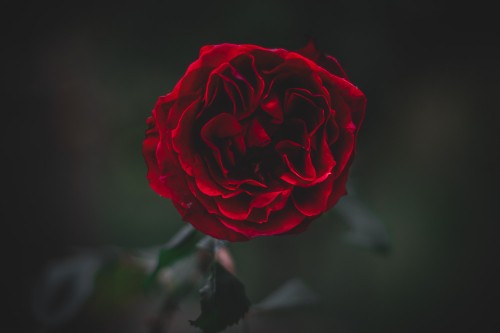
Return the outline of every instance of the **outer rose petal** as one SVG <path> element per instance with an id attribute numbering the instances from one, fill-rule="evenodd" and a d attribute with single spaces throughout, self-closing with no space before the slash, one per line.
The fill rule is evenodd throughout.
<path id="1" fill-rule="evenodd" d="M 298 211 L 300 211 L 303 215 L 311 217 L 319 215 L 327 209 L 328 198 L 329 198 L 332 191 L 332 186 L 335 179 L 333 174 L 324 181 L 320 183 L 310 187 L 296 187 L 293 192 L 292 195 L 293 202 Z"/>
<path id="2" fill-rule="evenodd" d="M 238 231 L 236 231 L 228 228 L 220 222 L 216 215 L 208 213 L 198 201 L 194 200 L 187 203 L 187 206 L 183 205 L 179 202 L 173 202 L 174 205 L 181 214 L 183 219 L 193 225 L 197 229 L 206 234 L 218 239 L 222 239 L 230 241 L 244 241 L 250 239 Z"/>
<path id="3" fill-rule="evenodd" d="M 314 40 L 310 39 L 304 48 L 297 51 L 296 52 L 306 57 L 316 63 L 320 66 L 324 68 L 332 74 L 344 78 L 348 78 L 345 72 L 340 65 L 338 61 L 334 57 L 324 54 L 318 50 Z"/>
<path id="4" fill-rule="evenodd" d="M 146 133 L 146 137 L 143 143 L 143 155 L 148 168 L 147 177 L 153 190 L 163 197 L 170 198 L 172 197 L 171 189 L 164 184 L 161 180 L 162 174 L 160 170 L 156 156 L 156 153 L 159 141 L 159 136 L 154 119 L 153 117 L 149 117 L 147 121 L 149 128 Z"/>
<path id="5" fill-rule="evenodd" d="M 243 221 L 236 221 L 222 217 L 220 220 L 225 226 L 234 231 L 241 233 L 247 237 L 252 238 L 260 236 L 269 236 L 284 233 L 294 228 L 298 225 L 306 218 L 301 214 L 290 204 L 288 206 L 278 211 L 272 213 L 269 217 L 268 222 L 260 224 Z"/>

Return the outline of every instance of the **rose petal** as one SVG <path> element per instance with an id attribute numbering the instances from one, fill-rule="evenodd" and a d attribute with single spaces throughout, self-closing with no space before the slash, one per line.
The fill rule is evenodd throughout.
<path id="1" fill-rule="evenodd" d="M 280 130 L 280 135 L 283 140 L 281 141 L 290 141 L 296 143 L 306 151 L 310 151 L 310 136 L 307 130 L 307 126 L 302 119 L 295 118 L 291 118 L 286 121 Z"/>
<path id="2" fill-rule="evenodd" d="M 313 186 L 307 187 L 295 187 L 292 193 L 292 200 L 295 206 L 299 212 L 306 216 L 313 216 L 318 215 L 326 210 L 327 206 L 328 199 L 332 191 L 332 185 L 334 181 L 334 177 L 332 175 L 324 181 Z"/>
<path id="3" fill-rule="evenodd" d="M 226 113 L 222 113 L 210 119 L 206 124 L 204 124 L 201 130 L 201 136 L 204 142 L 211 148 L 215 147 L 215 141 L 219 139 L 226 139 L 242 134 L 242 128 L 237 119 L 233 115 Z"/>
<path id="4" fill-rule="evenodd" d="M 269 136 L 263 127 L 255 117 L 251 122 L 246 134 L 245 139 L 246 145 L 249 147 L 263 147 L 269 144 L 271 140 Z"/>
<path id="5" fill-rule="evenodd" d="M 230 241 L 245 241 L 249 239 L 248 237 L 239 232 L 226 227 L 216 216 L 205 211 L 201 205 L 195 200 L 185 207 L 178 202 L 174 202 L 174 205 L 181 214 L 183 219 L 193 225 L 197 229 L 203 233 L 218 239 Z"/>
<path id="6" fill-rule="evenodd" d="M 304 156 L 304 161 L 302 166 L 297 163 L 292 163 L 287 154 L 283 155 L 286 164 L 291 172 L 292 173 L 286 173 L 281 176 L 281 180 L 282 179 L 290 183 L 295 185 L 300 184 L 303 182 L 310 182 L 314 180 L 316 176 L 315 170 L 311 160 L 310 154 L 306 153 Z"/>
<path id="7" fill-rule="evenodd" d="M 186 109 L 180 118 L 176 127 L 171 131 L 172 141 L 172 146 L 174 150 L 178 155 L 179 160 L 185 171 L 190 175 L 194 175 L 194 166 L 199 164 L 200 159 L 197 152 L 193 150 L 195 146 L 194 141 L 195 143 L 196 130 L 194 126 L 195 118 L 200 106 L 200 100 L 196 100 Z"/>
<path id="8" fill-rule="evenodd" d="M 208 212 L 212 214 L 220 215 L 220 212 L 217 205 L 216 205 L 214 197 L 206 195 L 200 191 L 193 178 L 189 177 L 186 181 L 187 184 L 191 193 L 196 197 L 207 211 Z"/>
<path id="9" fill-rule="evenodd" d="M 315 71 L 320 69 L 320 67 L 314 63 L 298 54 L 292 52 L 287 54 L 284 62 L 265 74 L 271 78 L 272 90 L 270 90 L 279 95 L 283 95 L 285 91 L 289 89 L 300 88 L 304 89 L 315 95 L 321 95 L 323 92 L 323 85 L 321 76 Z M 331 76 L 333 76 L 324 70 L 323 71 Z"/>
<path id="10" fill-rule="evenodd" d="M 329 146 L 326 140 L 326 134 L 324 130 L 322 135 L 318 135 L 316 139 L 319 140 L 318 149 L 317 151 L 313 151 L 312 156 L 313 164 L 316 170 L 316 179 L 310 184 L 312 185 L 324 181 L 332 172 L 336 164 L 336 162 L 333 156 Z"/>
<path id="11" fill-rule="evenodd" d="M 254 207 L 261 208 L 266 206 L 272 203 L 281 193 L 282 192 L 269 192 L 265 193 L 259 194 L 254 197 L 251 202 L 251 206 Z"/>
<path id="12" fill-rule="evenodd" d="M 241 54 L 230 61 L 231 64 L 237 71 L 241 76 L 244 81 L 254 88 L 256 94 L 254 97 L 258 102 L 263 92 L 265 83 L 263 79 L 260 75 L 255 65 L 255 59 L 252 55 L 248 54 Z"/>
<path id="13" fill-rule="evenodd" d="M 261 109 L 269 115 L 272 119 L 271 121 L 274 123 L 279 124 L 283 123 L 284 116 L 282 107 L 278 97 L 276 94 L 271 94 L 262 100 L 260 105 Z"/>
<path id="14" fill-rule="evenodd" d="M 250 204 L 251 200 L 251 197 L 243 193 L 231 198 L 223 199 L 216 200 L 216 203 L 222 216 L 224 216 L 234 220 L 246 220 L 251 210 Z"/>
<path id="15" fill-rule="evenodd" d="M 204 163 L 205 167 L 197 172 L 196 179 L 196 184 L 199 185 L 200 190 L 207 195 L 214 196 L 221 196 L 225 198 L 234 196 L 247 191 L 242 188 L 246 185 L 252 187 L 252 192 L 254 192 L 258 189 L 265 189 L 269 186 L 250 178 L 236 178 L 230 173 L 223 175 L 213 161 L 205 159 Z"/>
<path id="16" fill-rule="evenodd" d="M 347 125 L 352 120 L 357 129 L 358 129 L 364 117 L 366 105 L 366 98 L 362 92 L 358 88 L 348 81 L 328 73 L 321 73 L 321 77 L 325 88 L 330 92 L 330 104 L 332 108 L 338 110 L 337 114 L 341 124 Z"/>
<path id="17" fill-rule="evenodd" d="M 285 99 L 285 112 L 288 117 L 302 119 L 307 126 L 307 131 L 310 135 L 314 134 L 319 127 L 324 123 L 324 109 L 316 105 L 315 101 L 313 101 L 312 97 L 308 91 L 301 89 L 291 89 L 287 91 Z"/>
<path id="18" fill-rule="evenodd" d="M 288 51 L 281 49 L 264 49 L 260 48 L 256 49 L 250 51 L 249 54 L 253 55 L 255 67 L 259 69 L 262 72 L 267 72 L 271 70 L 275 67 L 284 62 L 284 58 L 288 52 Z"/>
<path id="19" fill-rule="evenodd" d="M 332 187 L 332 191 L 328 199 L 327 205 L 327 209 L 329 209 L 333 207 L 338 201 L 341 197 L 347 194 L 346 184 L 348 179 L 349 172 L 349 168 L 344 168 L 343 172 L 335 178 L 335 179 L 334 183 Z"/>
<path id="20" fill-rule="evenodd" d="M 283 180 L 293 185 L 306 184 L 312 181 L 316 178 L 316 172 L 312 163 L 311 156 L 303 147 L 292 141 L 287 140 L 279 142 L 276 146 L 276 150 L 281 154 L 285 164 L 290 172 L 283 173 L 280 177 Z"/>
<path id="21" fill-rule="evenodd" d="M 297 51 L 296 52 L 308 58 L 320 66 L 324 68 L 332 74 L 336 75 L 343 78 L 347 78 L 345 72 L 342 68 L 337 60 L 333 57 L 325 54 L 319 51 L 313 39 L 309 39 L 305 47 Z"/>
<path id="22" fill-rule="evenodd" d="M 252 238 L 260 236 L 269 236 L 283 233 L 292 229 L 301 223 L 305 217 L 296 210 L 292 203 L 289 203 L 286 207 L 279 211 L 275 211 L 271 213 L 266 223 L 255 223 L 243 221 L 239 221 L 223 218 L 219 219 L 225 226 L 234 231 L 239 232 L 248 238 Z"/>
<path id="23" fill-rule="evenodd" d="M 355 139 L 354 138 L 354 133 L 347 131 L 343 131 L 339 138 L 331 148 L 334 157 L 336 162 L 334 169 L 335 174 L 340 174 L 344 169 L 347 166 L 348 162 L 352 157 L 354 150 Z"/>
<path id="24" fill-rule="evenodd" d="M 146 137 L 143 143 L 143 150 L 142 150 L 145 161 L 148 168 L 147 174 L 147 178 L 153 190 L 163 197 L 170 198 L 172 197 L 171 189 L 163 182 L 161 180 L 161 174 L 158 161 L 156 156 L 156 152 L 158 147 L 159 140 L 159 136 L 154 118 L 152 116 L 147 119 L 148 130 L 146 132 Z"/>

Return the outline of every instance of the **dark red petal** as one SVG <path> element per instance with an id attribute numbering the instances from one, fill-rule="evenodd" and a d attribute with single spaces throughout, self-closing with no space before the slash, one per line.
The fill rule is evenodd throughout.
<path id="1" fill-rule="evenodd" d="M 250 213 L 251 209 L 250 205 L 251 197 L 243 193 L 239 195 L 231 198 L 221 199 L 215 200 L 221 214 L 221 215 L 234 220 L 238 220 L 242 221 L 247 219 Z"/>
<path id="2" fill-rule="evenodd" d="M 190 94 L 202 88 L 208 79 L 207 75 L 216 67 L 237 55 L 245 52 L 245 47 L 234 44 L 220 44 L 222 45 L 205 46 L 200 49 L 200 56 L 188 68 L 184 76 L 178 81 L 171 94 L 175 97 L 180 97 L 187 93 Z"/>
<path id="3" fill-rule="evenodd" d="M 326 180 L 313 186 L 307 187 L 295 187 L 292 193 L 292 199 L 295 206 L 299 212 L 306 216 L 314 216 L 318 215 L 323 212 L 327 209 L 327 205 L 328 199 L 332 191 L 332 187 L 334 180 L 333 175 L 330 175 Z"/>
<path id="4" fill-rule="evenodd" d="M 185 110 L 180 118 L 176 127 L 171 131 L 172 139 L 172 146 L 175 152 L 178 154 L 180 163 L 188 175 L 194 175 L 193 169 L 201 162 L 197 152 L 193 151 L 195 139 L 196 133 L 194 129 L 194 124 L 196 116 L 199 111 L 199 108 L 201 104 L 199 100 L 196 100 Z"/>
<path id="5" fill-rule="evenodd" d="M 348 179 L 349 171 L 349 167 L 346 167 L 341 174 L 337 176 L 332 187 L 332 191 L 328 199 L 327 208 L 328 209 L 332 208 L 338 201 L 341 197 L 347 194 L 346 184 Z"/>
<path id="6" fill-rule="evenodd" d="M 312 181 L 316 178 L 316 172 L 312 163 L 311 157 L 309 152 L 305 150 L 302 146 L 292 141 L 287 140 L 279 142 L 276 146 L 276 150 L 280 153 L 289 172 L 285 172 L 279 177 L 283 180 L 293 185 L 302 184 L 306 184 Z"/>
<path id="7" fill-rule="evenodd" d="M 210 196 L 220 196 L 225 194 L 229 194 L 233 193 L 233 191 L 225 189 L 220 186 L 213 181 L 204 169 L 199 169 L 197 173 L 199 175 L 195 177 L 195 184 L 203 194 Z"/>
<path id="8" fill-rule="evenodd" d="M 261 223 L 266 223 L 268 220 L 271 210 L 271 209 L 267 207 L 265 208 L 256 208 L 252 209 L 246 221 L 249 222 L 260 224 Z"/>
<path id="9" fill-rule="evenodd" d="M 288 198 L 291 194 L 291 190 L 284 190 L 280 192 L 272 192 L 263 194 L 264 198 L 254 198 L 250 204 L 252 208 L 251 212 L 246 221 L 257 223 L 264 223 L 268 221 L 270 213 L 274 211 L 278 211 L 282 209 L 286 205 Z"/>
<path id="10" fill-rule="evenodd" d="M 255 223 L 243 221 L 238 221 L 222 218 L 220 220 L 225 226 L 235 231 L 240 233 L 249 238 L 252 238 L 260 236 L 269 236 L 284 233 L 292 229 L 302 222 L 305 217 L 296 210 L 294 206 L 290 203 L 281 210 L 272 212 L 269 216 L 267 223 Z"/>
<path id="11" fill-rule="evenodd" d="M 197 117 L 202 123 L 220 113 L 230 113 L 235 114 L 237 109 L 241 107 L 241 103 L 239 99 L 235 99 L 234 92 L 235 89 L 216 73 L 211 73 L 205 94 L 203 98 L 204 106 L 200 111 Z"/>
<path id="12" fill-rule="evenodd" d="M 223 82 L 219 76 L 212 72 L 209 77 L 204 96 L 205 108 L 209 106 L 213 103 L 215 98 L 219 95 L 220 86 Z"/>
<path id="13" fill-rule="evenodd" d="M 153 116 L 157 125 L 158 131 L 162 131 L 168 128 L 168 118 L 170 117 L 171 111 L 172 106 L 176 103 L 177 99 L 174 99 L 171 94 L 159 97 L 152 111 Z"/>
<path id="14" fill-rule="evenodd" d="M 326 121 L 325 124 L 325 135 L 326 135 L 325 139 L 326 143 L 330 146 L 334 144 L 337 140 L 340 134 L 340 132 L 339 128 L 335 119 L 336 113 L 335 111 L 330 111 L 332 112 L 330 116 Z"/>
<path id="15" fill-rule="evenodd" d="M 324 111 L 323 107 L 319 107 L 313 99 L 313 98 L 308 91 L 301 89 L 291 89 L 287 91 L 285 98 L 285 112 L 288 117 L 302 119 L 307 126 L 307 132 L 312 135 L 323 123 L 325 118 L 324 115 Z"/>
<path id="16" fill-rule="evenodd" d="M 307 130 L 307 126 L 304 120 L 297 118 L 291 118 L 286 121 L 282 127 L 281 132 L 280 130 L 284 142 L 285 141 L 291 141 L 297 144 L 305 150 L 309 152 L 311 144 L 310 140 L 310 136 Z"/>
<path id="17" fill-rule="evenodd" d="M 262 110 L 268 114 L 272 119 L 271 121 L 274 123 L 279 124 L 283 123 L 284 116 L 282 107 L 278 97 L 276 94 L 271 94 L 262 100 L 261 105 L 260 105 Z"/>
<path id="18" fill-rule="evenodd" d="M 271 140 L 269 136 L 263 127 L 255 117 L 251 122 L 246 134 L 245 139 L 246 145 L 249 147 L 263 147 L 269 144 Z"/>
<path id="19" fill-rule="evenodd" d="M 195 130 L 193 126 L 200 102 L 198 101 L 190 106 L 183 114 L 177 127 L 172 132 L 172 144 L 173 148 L 178 155 L 179 163 L 187 174 L 194 177 L 197 185 L 201 192 L 210 196 L 231 194 L 231 191 L 225 189 L 215 182 L 207 171 L 207 166 L 200 153 L 194 150 L 195 144 L 195 136 L 199 135 Z M 218 132 L 214 128 L 213 131 Z"/>
<path id="20" fill-rule="evenodd" d="M 201 232 L 215 238 L 234 242 L 237 241 L 245 241 L 250 238 L 239 232 L 227 227 L 219 221 L 219 220 L 215 215 L 207 213 L 203 206 L 196 201 L 193 201 L 188 207 L 184 206 L 177 202 L 174 202 L 174 205 L 181 214 L 183 219 L 188 222 Z"/>
<path id="21" fill-rule="evenodd" d="M 199 95 L 204 90 L 209 76 L 212 68 L 206 67 L 201 67 L 193 70 L 188 70 L 178 83 L 178 89 L 176 90 L 178 98 L 185 96 L 194 94 Z"/>
<path id="22" fill-rule="evenodd" d="M 324 132 L 322 135 L 318 134 L 316 139 L 320 141 L 317 146 L 318 146 L 317 151 L 314 151 L 312 157 L 313 161 L 316 171 L 316 178 L 311 184 L 315 184 L 324 181 L 332 172 L 337 162 L 335 161 L 329 146 L 325 138 L 326 134 Z"/>
<path id="23" fill-rule="evenodd" d="M 206 209 L 208 213 L 219 215 L 220 215 L 220 212 L 217 205 L 216 206 L 215 199 L 217 197 L 208 196 L 201 192 L 196 184 L 194 179 L 191 177 L 186 178 L 186 182 L 189 188 L 190 192 L 195 196 Z"/>
<path id="24" fill-rule="evenodd" d="M 201 135 L 203 139 L 206 143 L 211 142 L 215 139 L 225 139 L 241 134 L 242 128 L 237 119 L 233 115 L 226 113 L 222 113 L 210 119 L 202 128 L 201 131 Z"/>
<path id="25" fill-rule="evenodd" d="M 300 87 L 315 95 L 319 95 L 323 94 L 323 90 L 321 76 L 316 71 L 321 69 L 316 64 L 294 52 L 287 54 L 285 62 L 276 67 L 265 74 L 271 79 L 270 89 L 265 92 L 272 91 L 279 94 L 283 94 L 286 90 Z"/>
<path id="26" fill-rule="evenodd" d="M 257 93 L 256 98 L 259 99 L 264 89 L 264 81 L 260 75 L 255 65 L 255 58 L 250 54 L 241 54 L 230 61 L 231 64 L 241 78 L 242 79 L 255 89 Z"/>
<path id="27" fill-rule="evenodd" d="M 330 103 L 333 109 L 337 110 L 337 121 L 343 126 L 347 126 L 352 121 L 356 127 L 356 131 L 358 130 L 364 117 L 366 105 L 366 98 L 362 92 L 355 86 L 346 80 L 326 73 L 321 74 L 325 88 L 329 91 L 331 100 Z"/>
<path id="28" fill-rule="evenodd" d="M 162 180 L 162 175 L 160 171 L 159 164 L 156 156 L 156 152 L 158 147 L 159 141 L 159 137 L 156 126 L 155 121 L 153 117 L 150 117 L 147 119 L 148 129 L 146 132 L 146 137 L 143 142 L 143 148 L 142 152 L 148 169 L 147 174 L 147 178 L 149 182 L 152 189 L 157 193 L 162 196 L 167 198 L 171 198 L 172 194 L 170 189 Z"/>
<path id="29" fill-rule="evenodd" d="M 309 39 L 305 47 L 301 49 L 296 51 L 298 53 L 311 60 L 331 73 L 335 75 L 343 78 L 347 78 L 347 76 L 337 60 L 333 57 L 325 54 L 319 51 L 313 39 Z"/>
<path id="30" fill-rule="evenodd" d="M 309 153 L 305 153 L 303 157 L 303 163 L 292 163 L 289 157 L 285 153 L 283 156 L 285 162 L 292 174 L 288 173 L 283 174 L 280 178 L 292 184 L 294 183 L 297 184 L 302 181 L 309 182 L 313 181 L 316 177 L 316 173 Z M 301 159 L 297 159 L 297 161 L 301 162 Z"/>
<path id="31" fill-rule="evenodd" d="M 282 191 L 278 192 L 270 192 L 258 194 L 256 194 L 252 200 L 250 205 L 253 207 L 261 208 L 265 207 L 269 205 L 279 197 L 282 193 Z"/>
<path id="32" fill-rule="evenodd" d="M 249 52 L 254 58 L 255 65 L 259 70 L 263 72 L 271 70 L 283 62 L 285 57 L 288 52 L 282 49 L 276 49 L 272 50 L 266 49 L 256 49 Z"/>
<path id="33" fill-rule="evenodd" d="M 232 197 L 246 191 L 241 188 L 244 185 L 251 185 L 255 191 L 255 188 L 262 189 L 266 189 L 268 186 L 256 180 L 248 178 L 239 179 L 232 177 L 230 173 L 226 176 L 221 174 L 220 170 L 211 160 L 205 159 L 205 168 L 198 170 L 196 178 L 196 182 L 202 192 L 208 195 L 219 195 L 225 198 L 228 197 Z"/>
<path id="34" fill-rule="evenodd" d="M 206 145 L 210 148 L 216 161 L 224 174 L 227 174 L 228 171 L 224 164 L 220 149 L 219 150 L 220 141 L 240 134 L 242 133 L 242 128 L 234 116 L 227 113 L 222 113 L 209 120 L 201 129 L 201 136 Z"/>
<path id="35" fill-rule="evenodd" d="M 223 63 L 227 62 L 238 55 L 246 52 L 245 46 L 235 44 L 223 43 L 225 44 L 214 45 L 202 47 L 200 50 L 200 55 L 198 61 L 200 62 L 199 67 L 205 67 L 214 68 L 218 66 Z"/>
<path id="36" fill-rule="evenodd" d="M 253 58 L 247 54 L 242 54 L 231 60 L 231 62 L 218 68 L 217 71 L 222 78 L 233 86 L 234 88 L 233 94 L 241 99 L 238 104 L 242 107 L 238 107 L 235 114 L 238 120 L 241 120 L 251 115 L 255 110 L 261 100 L 264 88 L 264 80 L 258 75 L 253 62 Z"/>
<path id="37" fill-rule="evenodd" d="M 334 169 L 334 173 L 339 174 L 343 171 L 352 157 L 355 147 L 355 142 L 354 133 L 350 131 L 343 131 L 339 138 L 331 148 L 334 157 L 336 162 Z"/>

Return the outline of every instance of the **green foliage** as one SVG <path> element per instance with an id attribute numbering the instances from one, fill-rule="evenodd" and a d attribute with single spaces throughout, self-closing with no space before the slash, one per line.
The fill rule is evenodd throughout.
<path id="1" fill-rule="evenodd" d="M 89 300 L 89 307 L 93 312 L 106 313 L 127 305 L 134 301 L 137 296 L 141 294 L 141 282 L 145 279 L 146 273 L 143 268 L 139 266 L 126 255 L 121 256 L 101 267 L 96 274 L 95 279 L 93 295 Z"/>
<path id="2" fill-rule="evenodd" d="M 170 241 L 160 248 L 156 267 L 149 276 L 145 279 L 145 288 L 146 292 L 151 291 L 156 284 L 156 281 L 158 274 L 162 269 L 170 266 L 179 260 L 194 252 L 197 248 L 196 246 L 202 235 L 198 232 L 190 225 L 185 225 L 177 234 L 172 237 Z"/>

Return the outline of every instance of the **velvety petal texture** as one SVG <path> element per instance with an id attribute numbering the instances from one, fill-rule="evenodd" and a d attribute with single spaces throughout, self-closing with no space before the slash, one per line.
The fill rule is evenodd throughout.
<path id="1" fill-rule="evenodd" d="M 311 222 L 333 207 L 345 193 L 349 170 L 355 155 L 356 138 L 365 113 L 366 100 L 364 94 L 348 80 L 344 70 L 336 59 L 319 51 L 312 41 L 300 50 L 269 49 L 254 45 L 221 44 L 202 47 L 198 59 L 192 63 L 171 92 L 159 98 L 147 122 L 147 128 L 143 145 L 143 155 L 148 169 L 147 178 L 153 190 L 160 195 L 171 200 L 183 219 L 202 232 L 216 238 L 231 241 L 244 241 L 257 237 L 303 232 Z"/>

